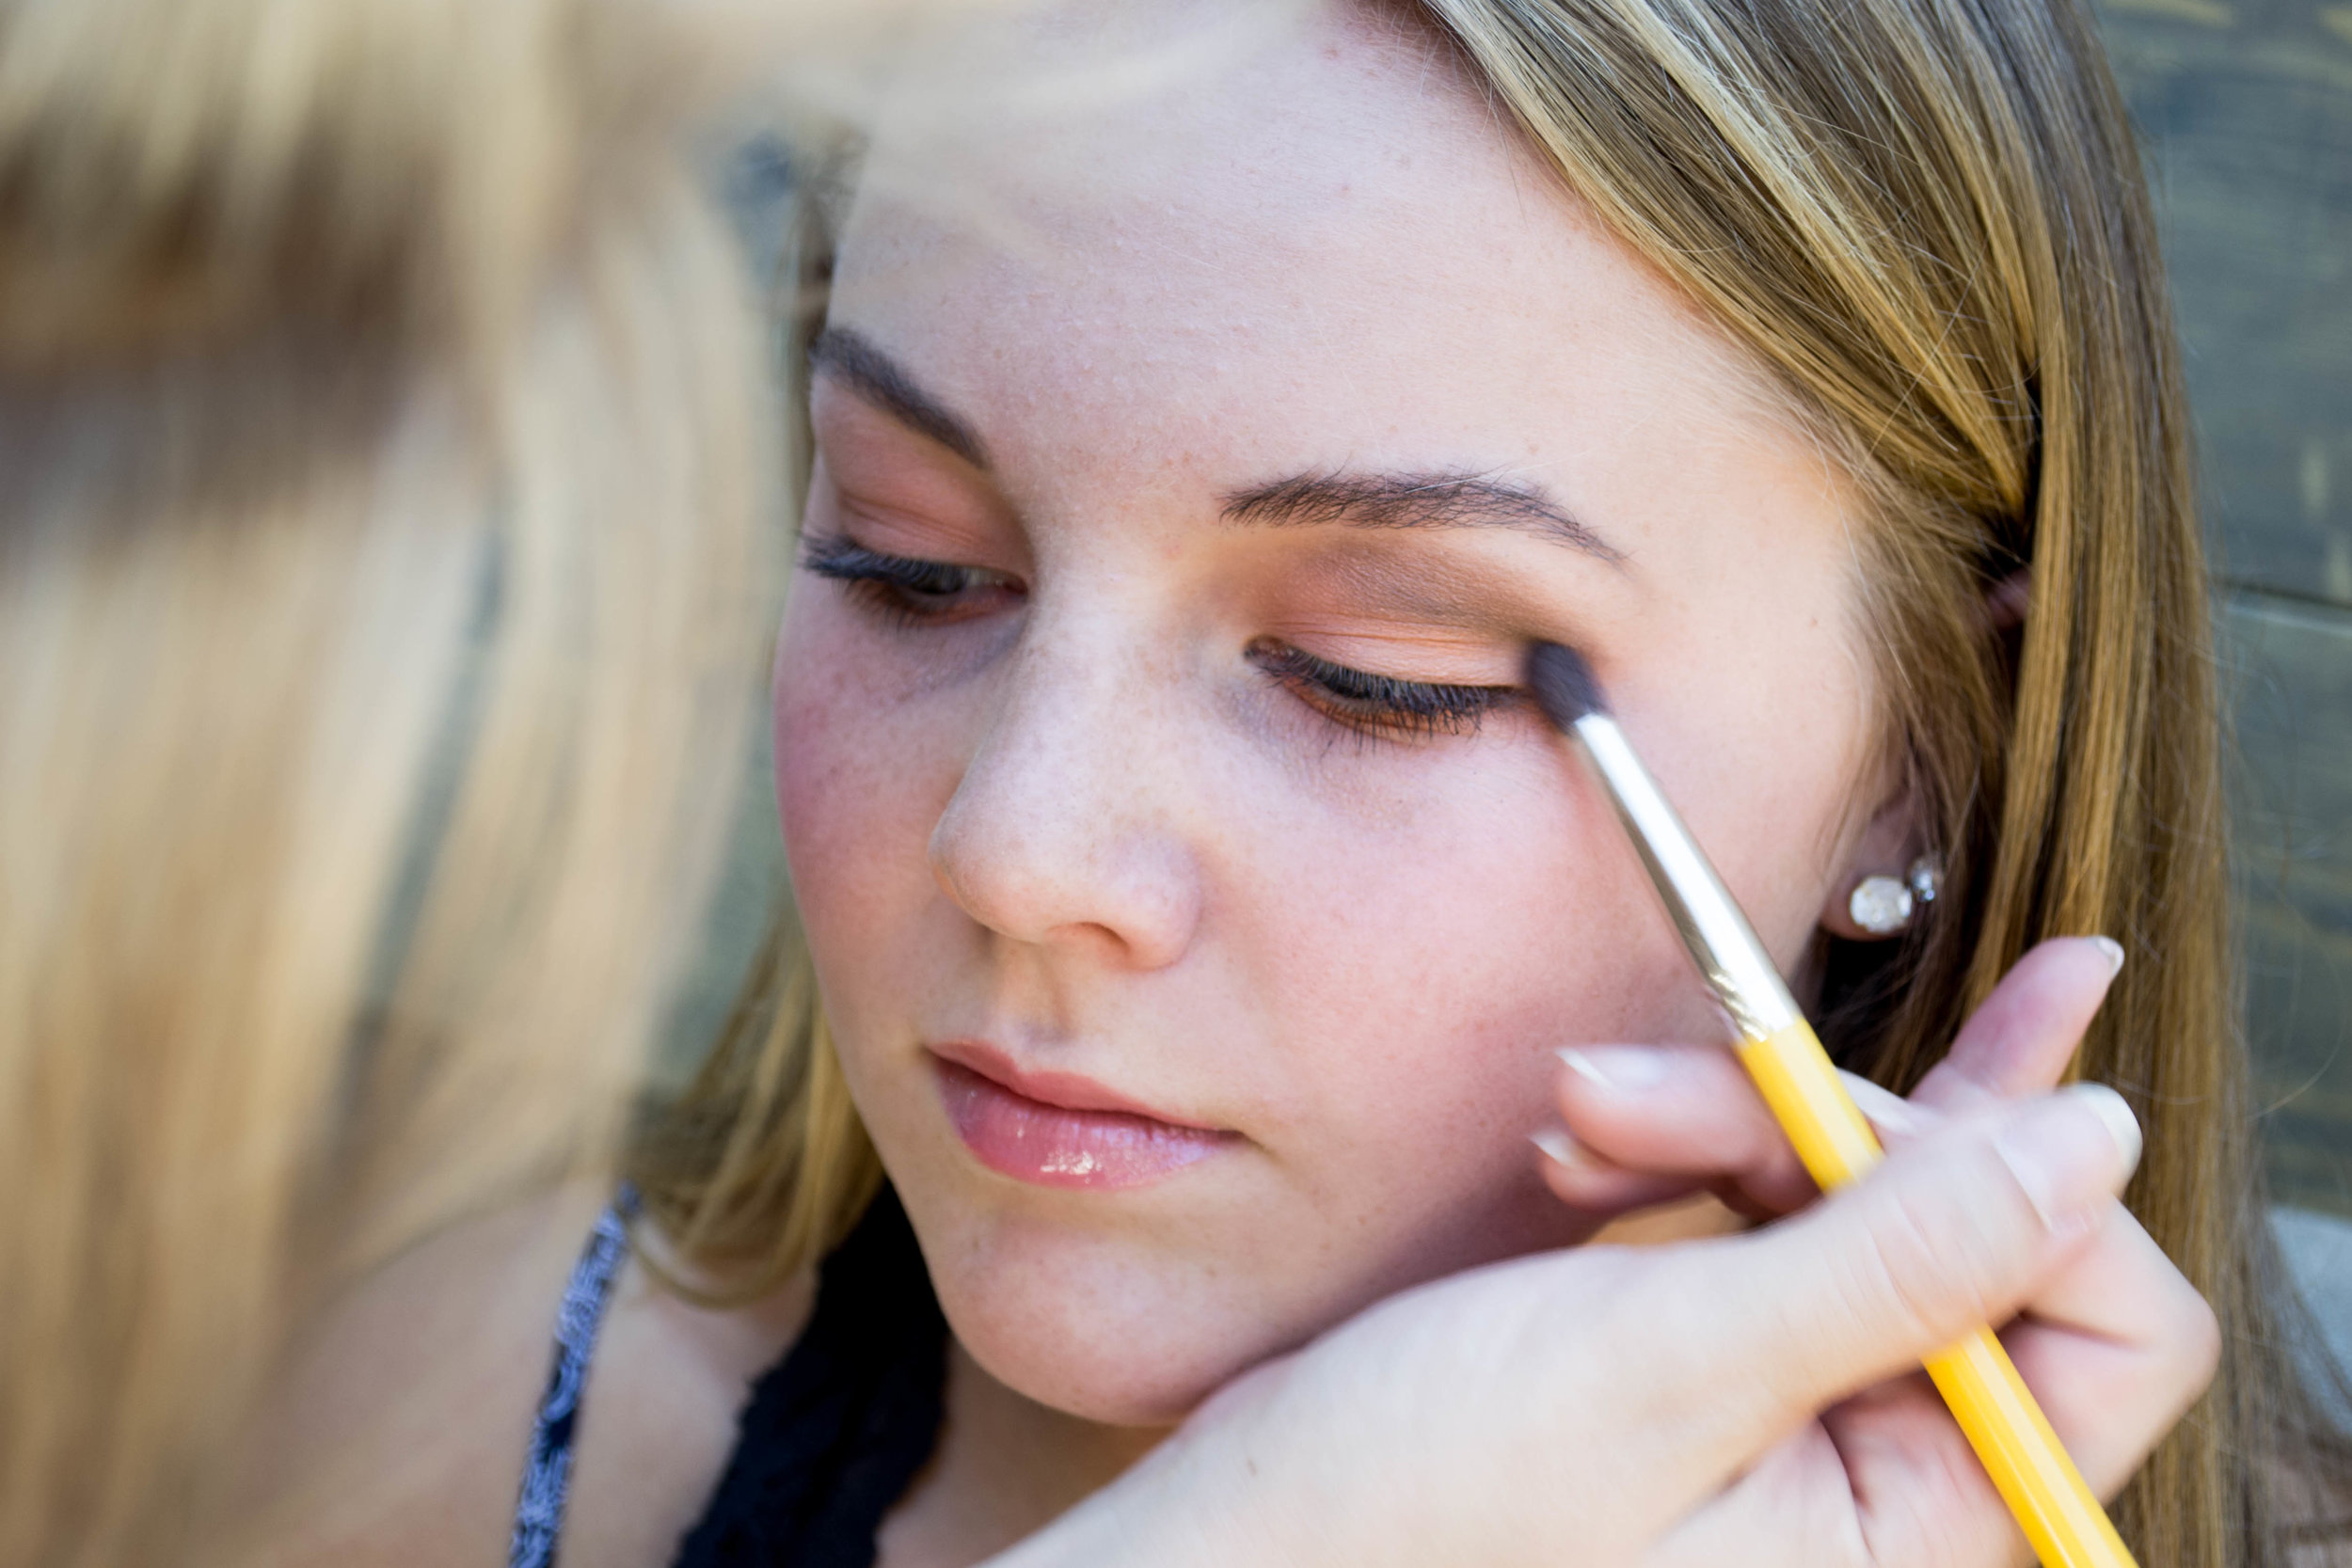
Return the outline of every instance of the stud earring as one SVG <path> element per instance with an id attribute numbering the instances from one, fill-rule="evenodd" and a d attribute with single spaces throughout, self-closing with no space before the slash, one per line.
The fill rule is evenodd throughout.
<path id="1" fill-rule="evenodd" d="M 1864 878 L 1853 889 L 1849 899 L 1849 912 L 1857 927 L 1873 935 L 1887 936 L 1902 930 L 1911 923 L 1915 908 L 1915 896 L 1904 879 L 1885 875 L 1874 875 Z"/>
<path id="2" fill-rule="evenodd" d="M 1858 927 L 1875 936 L 1890 936 L 1910 927 L 1920 908 L 1933 901 L 1941 888 L 1941 868 L 1932 856 L 1920 856 L 1901 878 L 1882 874 L 1866 877 L 1856 885 L 1849 898 L 1849 913 Z"/>

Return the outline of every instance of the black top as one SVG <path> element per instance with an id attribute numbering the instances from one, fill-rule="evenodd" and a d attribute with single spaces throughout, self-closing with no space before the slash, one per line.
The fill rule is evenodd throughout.
<path id="1" fill-rule="evenodd" d="M 871 1568 L 880 1522 L 932 1454 L 942 1418 L 947 1332 L 915 1241 L 894 1192 L 885 1185 L 850 1237 L 823 1264 L 812 1320 L 782 1361 L 759 1378 L 739 1419 L 738 1439 L 704 1516 L 687 1535 L 675 1562 L 685 1568 Z"/>

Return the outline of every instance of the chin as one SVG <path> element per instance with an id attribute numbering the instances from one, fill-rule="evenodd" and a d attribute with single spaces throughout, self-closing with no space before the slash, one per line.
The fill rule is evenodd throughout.
<path id="1" fill-rule="evenodd" d="M 934 1286 L 947 1322 L 965 1351 L 995 1380 L 1032 1402 L 1086 1420 L 1129 1428 L 1174 1426 L 1233 1377 L 1311 1337 L 1320 1323 L 1297 1323 L 1253 1289 L 1248 1275 L 1200 1259 L 1188 1262 L 1148 1254 L 1141 1244 L 1013 1223 L 954 1225 L 930 1232 L 918 1221 Z"/>
<path id="2" fill-rule="evenodd" d="M 1279 1223 L 1280 1202 L 1231 1202 L 1205 1206 L 1207 1212 L 1154 1214 L 1130 1228 L 1094 1225 L 1083 1212 L 1041 1212 L 1018 1201 L 1001 1208 L 914 1182 L 901 1187 L 947 1322 L 967 1354 L 996 1381 L 1031 1401 L 1085 1420 L 1127 1427 L 1174 1426 L 1232 1380 L 1291 1351 L 1388 1294 L 1462 1269 L 1583 1240 L 1593 1227 L 1562 1209 L 1531 1177 L 1525 1192 L 1486 1193 L 1425 1232 L 1416 1230 L 1348 1257 L 1330 1235 Z"/>
<path id="3" fill-rule="evenodd" d="M 964 1350 L 993 1380 L 1036 1403 L 1088 1422 L 1124 1428 L 1173 1427 L 1254 1361 L 1217 1354 L 1214 1348 L 1171 1344 L 1164 1323 L 1139 1326 L 1155 1338 L 1118 1345 L 1075 1343 L 950 1307 L 947 1318 Z"/>

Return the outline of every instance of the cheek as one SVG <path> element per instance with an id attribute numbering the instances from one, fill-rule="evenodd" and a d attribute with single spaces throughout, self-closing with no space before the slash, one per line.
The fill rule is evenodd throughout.
<path id="1" fill-rule="evenodd" d="M 885 961 L 887 935 L 931 895 L 926 849 L 930 832 L 954 785 L 956 759 L 937 723 L 919 723 L 894 677 L 894 662 L 863 647 L 873 636 L 831 594 L 803 581 L 796 586 L 778 644 L 772 690 L 776 802 L 795 901 L 820 974 L 853 975 Z M 844 986 L 839 1000 L 847 1001 L 864 988 Z"/>
<path id="2" fill-rule="evenodd" d="M 1291 1069 L 1284 1085 L 1296 1099 L 1274 1108 L 1272 1142 L 1291 1132 L 1320 1197 L 1350 1212 L 1440 1205 L 1426 1220 L 1482 1227 L 1524 1217 L 1478 1207 L 1531 1173 L 1524 1136 L 1549 1121 L 1556 1046 L 1593 1041 L 1714 1038 L 1715 1021 L 1615 819 L 1564 749 L 1534 743 L 1483 748 L 1422 770 L 1419 784 L 1369 809 L 1359 800 L 1335 810 L 1327 800 L 1261 811 L 1220 882 L 1232 890 L 1224 954 L 1259 1017 L 1232 1025 Z"/>

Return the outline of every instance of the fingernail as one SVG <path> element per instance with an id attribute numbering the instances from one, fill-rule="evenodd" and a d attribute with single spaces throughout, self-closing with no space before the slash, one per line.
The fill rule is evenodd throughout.
<path id="1" fill-rule="evenodd" d="M 1909 1135 L 1925 1132 L 1928 1119 L 1909 1102 L 1873 1081 L 1841 1069 L 1838 1073 L 1852 1099 L 1867 1119 L 1882 1131 Z"/>
<path id="2" fill-rule="evenodd" d="M 2125 951 L 2118 942 L 2104 935 L 2095 935 L 2090 939 L 2107 958 L 2112 974 L 2119 973 L 2126 958 Z"/>
<path id="3" fill-rule="evenodd" d="M 1553 1164 L 1565 1167 L 1574 1167 L 1579 1162 L 1578 1147 L 1575 1141 L 1564 1129 L 1548 1128 L 1530 1134 L 1530 1141 Z"/>
<path id="4" fill-rule="evenodd" d="M 2066 1092 L 2080 1099 L 2103 1120 L 2121 1156 L 2126 1176 L 2137 1168 L 2144 1148 L 2143 1131 L 2129 1104 L 2118 1092 L 2104 1084 L 2087 1083 L 2070 1086 Z"/>
<path id="5" fill-rule="evenodd" d="M 1656 1053 L 1635 1047 L 1567 1048 L 1556 1053 L 1568 1069 L 1594 1085 L 1607 1089 L 1640 1091 L 1653 1086 L 1664 1077 L 1665 1061 Z"/>
<path id="6" fill-rule="evenodd" d="M 2075 1228 L 2114 1196 L 2138 1161 L 2142 1141 L 2137 1121 L 2121 1096 L 2104 1085 L 2082 1084 L 2050 1094 L 2026 1109 L 1997 1138 L 1995 1148 L 2045 1227 L 2056 1232 Z"/>

